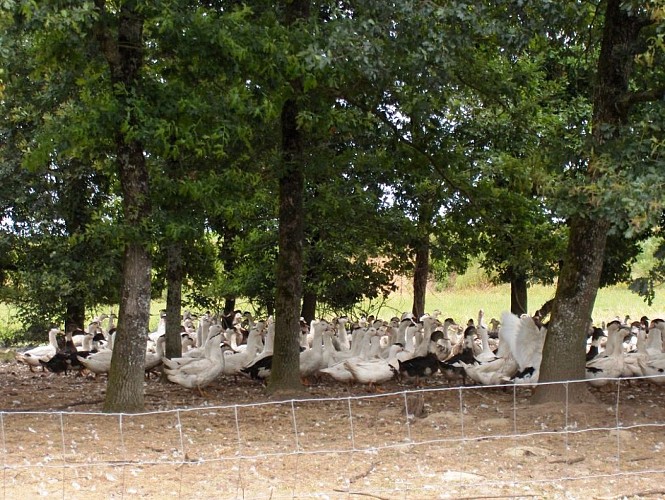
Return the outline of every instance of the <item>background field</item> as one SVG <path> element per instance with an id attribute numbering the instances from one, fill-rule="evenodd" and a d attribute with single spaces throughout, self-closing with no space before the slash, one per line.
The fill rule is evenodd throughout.
<path id="1" fill-rule="evenodd" d="M 429 312 L 435 309 L 441 310 L 445 316 L 451 316 L 458 321 L 475 318 L 480 309 L 484 309 L 486 322 L 493 317 L 499 318 L 502 312 L 510 309 L 510 285 L 483 286 L 437 290 L 432 286 L 428 291 L 425 309 Z M 642 298 L 632 292 L 623 284 L 599 290 L 593 314 L 594 324 L 610 320 L 617 316 L 622 319 L 627 315 L 637 320 L 643 315 L 653 318 L 664 314 L 665 306 L 662 300 L 662 292 L 656 296 L 656 300 L 650 308 Z M 548 300 L 554 297 L 555 286 L 537 286 L 529 288 L 528 311 L 533 313 Z M 385 306 L 387 310 L 404 311 L 411 309 L 412 299 L 411 285 L 393 295 Z"/>

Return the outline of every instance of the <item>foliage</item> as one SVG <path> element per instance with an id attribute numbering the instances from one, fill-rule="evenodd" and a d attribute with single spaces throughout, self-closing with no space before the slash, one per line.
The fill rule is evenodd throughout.
<path id="1" fill-rule="evenodd" d="M 62 320 L 67 301 L 82 300 L 88 308 L 118 301 L 119 261 L 128 228 L 123 225 L 119 181 L 112 166 L 115 126 L 144 144 L 151 177 L 152 213 L 149 246 L 155 256 L 154 296 L 164 289 L 166 259 L 162 252 L 170 240 L 184 242 L 186 300 L 191 307 L 220 309 L 223 297 L 246 297 L 259 311 L 272 311 L 274 304 L 281 106 L 294 95 L 292 81 L 302 78 L 298 124 L 305 138 L 305 195 L 304 288 L 317 296 L 321 310 L 347 311 L 363 300 L 378 302 L 391 290 L 396 275 L 414 271 L 414 248 L 427 241 L 436 276 L 464 271 L 475 257 L 498 283 L 518 274 L 533 283 L 551 283 L 558 273 L 567 235 L 566 220 L 581 211 L 606 215 L 613 222 L 602 284 L 625 281 L 642 239 L 650 235 L 663 211 L 662 166 L 662 102 L 637 101 L 620 141 L 608 142 L 598 153 L 597 180 L 589 185 L 583 175 L 589 160 L 592 87 L 601 25 L 593 2 L 402 2 L 318 3 L 307 20 L 288 30 L 278 22 L 283 8 L 264 2 L 161 2 L 145 3 L 145 61 L 140 95 L 127 96 L 141 123 L 129 124 L 111 99 L 109 76 L 90 33 L 96 18 L 92 2 L 4 2 L 1 15 L 0 138 L 0 297 L 16 302 L 35 324 Z M 647 31 L 632 90 L 662 87 L 661 22 Z M 663 272 L 657 268 L 634 285 L 651 298 Z"/>
<path id="2" fill-rule="evenodd" d="M 654 237 L 648 240 L 650 249 L 647 251 L 643 251 L 642 255 L 649 254 L 647 257 L 642 259 L 644 262 L 640 270 L 640 274 L 631 281 L 629 286 L 630 290 L 642 297 L 649 306 L 653 305 L 655 298 L 657 289 L 662 287 L 665 282 L 665 240 L 663 237 L 663 227 L 665 227 L 665 210 L 661 215 L 661 222 L 655 233 Z"/>
<path id="3" fill-rule="evenodd" d="M 54 11 L 49 3 L 2 11 L 2 21 L 15 20 L 4 36 L 6 56 L 3 60 L 3 136 L 0 162 L 10 181 L 5 184 L 3 233 L 12 243 L 12 264 L 5 281 L 12 289 L 8 294 L 19 307 L 26 323 L 40 325 L 63 321 L 66 307 L 74 301 L 82 301 L 89 306 L 116 301 L 118 280 L 117 265 L 120 248 L 115 233 L 117 226 L 112 216 L 114 204 L 111 188 L 114 180 L 102 171 L 106 161 L 92 139 L 102 132 L 90 127 L 90 115 L 82 122 L 90 94 L 78 94 L 84 80 L 94 74 L 95 60 L 90 58 L 90 43 L 81 30 L 91 22 L 91 3 L 86 2 L 71 10 Z M 91 229 L 96 220 L 99 228 Z"/>

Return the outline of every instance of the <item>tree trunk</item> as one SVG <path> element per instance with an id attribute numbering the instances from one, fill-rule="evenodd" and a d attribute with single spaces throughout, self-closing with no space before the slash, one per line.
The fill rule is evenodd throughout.
<path id="1" fill-rule="evenodd" d="M 149 234 L 147 228 L 151 211 L 149 193 L 149 178 L 141 141 L 128 138 L 120 128 L 116 132 L 115 142 L 120 184 L 123 196 L 123 214 L 128 236 L 123 258 L 123 276 L 117 329 L 105 400 L 103 408 L 105 412 L 138 412 L 144 410 L 144 396 L 143 392 L 145 351 L 149 326 L 151 262 L 149 251 Z M 143 62 L 143 19 L 136 2 L 130 0 L 121 4 L 119 12 L 107 12 L 105 0 L 94 0 L 99 18 L 95 33 L 109 67 L 120 116 L 126 116 L 129 130 L 140 129 L 140 124 L 132 103 L 128 102 L 129 97 L 139 92 L 140 74 Z M 113 33 L 112 25 L 116 15 L 117 37 Z"/>
<path id="2" fill-rule="evenodd" d="M 306 291 L 303 295 L 301 315 L 304 319 L 307 324 L 311 324 L 311 323 L 315 318 L 317 303 L 317 293 L 310 291 Z"/>
<path id="3" fill-rule="evenodd" d="M 588 210 L 581 209 L 570 221 L 569 243 L 561 271 L 545 344 L 539 380 L 543 382 L 570 380 L 583 380 L 585 376 L 585 343 L 600 279 L 610 222 Z M 591 155 L 587 176 L 589 184 L 593 184 L 599 175 L 598 162 L 603 160 L 598 155 L 603 143 L 616 137 L 618 126 L 626 122 L 629 108 L 625 102 L 639 31 L 650 22 L 631 15 L 629 10 L 622 9 L 620 0 L 608 0 L 605 11 L 602 42 L 597 68 L 597 75 L 593 98 L 592 136 L 595 148 Z M 548 384 L 538 387 L 532 402 L 573 401 L 584 399 L 587 387 L 583 384 L 570 384 L 568 393 L 563 385 Z"/>
<path id="4" fill-rule="evenodd" d="M 219 249 L 219 257 L 222 263 L 225 275 L 232 275 L 236 266 L 236 257 L 233 248 L 233 241 L 236 237 L 236 235 L 225 222 L 221 222 L 218 226 L 221 233 L 221 239 Z M 236 300 L 235 296 L 224 296 L 224 306 L 223 315 L 228 316 L 232 314 L 235 310 L 236 304 Z"/>
<path id="5" fill-rule="evenodd" d="M 302 289 L 304 223 L 304 142 L 302 133 L 297 124 L 298 106 L 296 99 L 303 91 L 302 77 L 290 82 L 294 96 L 286 100 L 283 105 L 281 115 L 282 147 L 282 159 L 279 180 L 279 216 L 278 253 L 276 275 L 275 314 L 275 331 L 272 367 L 267 389 L 270 394 L 287 394 L 302 391 L 299 366 L 300 328 L 299 324 Z M 290 26 L 299 20 L 308 19 L 310 4 L 309 0 L 294 0 L 283 5 L 286 24 Z"/>
<path id="6" fill-rule="evenodd" d="M 83 329 L 85 324 L 85 301 L 83 297 L 78 298 L 70 296 L 67 301 L 66 307 L 65 328 L 65 332 L 71 332 L 78 328 Z"/>
<path id="7" fill-rule="evenodd" d="M 276 274 L 275 327 L 274 350 L 271 372 L 268 387 L 270 393 L 286 394 L 302 390 L 299 368 L 299 338 L 300 334 L 299 317 L 302 286 L 304 214 L 303 210 L 304 178 L 302 160 L 303 140 L 296 121 L 298 109 L 295 99 L 289 99 L 284 104 L 281 114 L 283 167 L 279 182 L 279 249 Z"/>
<path id="8" fill-rule="evenodd" d="M 430 253 L 430 236 L 432 232 L 432 222 L 435 211 L 435 201 L 439 196 L 437 190 L 433 191 L 427 191 L 420 195 L 418 202 L 418 211 L 417 236 L 414 242 L 414 249 L 415 257 L 413 282 L 414 286 L 414 295 L 413 299 L 412 312 L 417 319 L 425 314 L 425 307 L 427 287 L 429 275 Z"/>
<path id="9" fill-rule="evenodd" d="M 167 267 L 166 271 L 167 285 L 166 318 L 165 332 L 166 338 L 165 356 L 170 359 L 182 356 L 181 332 L 181 305 L 183 276 L 182 251 L 182 244 L 178 241 L 171 241 L 167 246 Z"/>
<path id="10" fill-rule="evenodd" d="M 91 211 L 89 203 L 89 190 L 86 175 L 80 175 L 81 165 L 79 161 L 72 160 L 71 165 L 72 172 L 80 174 L 67 177 L 63 190 L 63 196 L 66 207 L 64 218 L 67 232 L 70 236 L 77 237 L 71 251 L 71 255 L 77 262 L 86 262 L 89 252 L 89 248 L 83 236 L 91 219 Z M 85 325 L 86 293 L 83 289 L 88 278 L 85 266 L 70 270 L 70 277 L 75 286 L 64 298 L 66 310 L 65 321 L 65 331 L 70 332 L 77 328 L 83 329 Z"/>
<path id="11" fill-rule="evenodd" d="M 511 272 L 511 312 L 518 316 L 528 313 L 528 291 L 527 282 L 524 276 L 516 276 Z"/>
<path id="12" fill-rule="evenodd" d="M 609 225 L 607 221 L 578 216 L 571 223 L 567 254 L 560 275 L 543 353 L 543 360 L 538 381 L 545 382 L 572 380 L 583 380 L 585 376 L 585 348 L 588 330 L 591 323 L 591 315 L 599 284 L 604 252 Z M 566 386 L 553 384 L 538 387 L 534 395 L 533 402 L 566 401 Z M 584 384 L 571 384 L 568 388 L 568 401 L 580 401 L 587 392 Z"/>
<path id="13" fill-rule="evenodd" d="M 427 236 L 421 239 L 417 244 L 415 255 L 414 278 L 413 277 L 414 292 L 412 312 L 417 319 L 424 315 L 425 311 L 426 293 L 429 274 L 429 233 Z"/>
<path id="14" fill-rule="evenodd" d="M 324 264 L 324 260 L 320 252 L 317 247 L 321 240 L 321 235 L 319 231 L 315 230 L 312 235 L 311 231 L 306 236 L 303 243 L 308 245 L 306 253 L 307 257 L 302 264 L 305 268 L 303 272 L 305 276 L 304 282 L 310 286 L 304 286 L 301 315 L 309 325 L 315 318 L 318 298 L 318 294 L 315 290 L 318 285 L 317 278 L 317 274 L 322 268 Z"/>
<path id="15" fill-rule="evenodd" d="M 226 317 L 235 311 L 236 300 L 234 297 L 230 297 L 226 296 L 224 300 L 224 308 L 223 312 Z"/>
<path id="16" fill-rule="evenodd" d="M 147 242 L 138 241 L 138 235 L 128 242 L 123 257 L 123 276 L 117 328 L 103 411 L 132 413 L 144 411 L 144 396 L 143 389 L 145 354 L 149 324 L 151 293 L 151 258 L 147 248 Z M 126 219 L 134 227 L 146 227 L 150 209 L 148 194 L 148 174 L 143 155 L 143 149 L 140 145 L 134 144 L 126 148 L 118 148 L 123 153 L 118 157 L 128 159 L 126 163 L 121 163 L 121 183 L 123 194 L 123 207 Z"/>
<path id="17" fill-rule="evenodd" d="M 150 277 L 151 265 L 150 256 L 142 244 L 133 242 L 127 245 L 123 260 L 123 269 L 122 290 L 117 329 L 107 387 L 107 392 L 103 408 L 105 412 L 136 413 L 144 410 L 144 369 L 150 306 Z"/>

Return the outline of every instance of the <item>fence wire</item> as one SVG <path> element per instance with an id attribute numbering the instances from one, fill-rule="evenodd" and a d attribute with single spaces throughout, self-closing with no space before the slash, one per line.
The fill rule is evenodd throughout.
<path id="1" fill-rule="evenodd" d="M 413 499 L 446 498 L 582 498 L 665 497 L 665 419 L 661 388 L 644 380 L 611 379 L 601 398 L 589 403 L 537 405 L 529 404 L 529 389 L 515 385 L 440 387 L 334 398 L 309 398 L 158 411 L 136 414 L 0 411 L 0 443 L 2 455 L 2 498 L 26 498 L 187 498 L 272 499 L 283 498 L 394 498 Z M 564 382 L 567 397 L 570 385 L 580 382 Z"/>

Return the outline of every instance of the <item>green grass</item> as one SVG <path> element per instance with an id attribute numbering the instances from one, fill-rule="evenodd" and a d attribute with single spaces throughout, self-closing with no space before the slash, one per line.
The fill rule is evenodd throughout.
<path id="1" fill-rule="evenodd" d="M 477 318 L 479 309 L 484 309 L 486 322 L 493 317 L 499 319 L 502 312 L 510 309 L 510 285 L 493 286 L 456 287 L 439 291 L 430 286 L 426 299 L 426 311 L 431 312 L 438 308 L 445 317 L 451 316 L 458 322 Z M 624 286 L 616 286 L 599 290 L 593 313 L 594 322 L 599 324 L 603 321 L 608 321 L 619 316 L 622 320 L 627 313 L 632 319 L 638 319 L 643 315 L 650 317 L 663 316 L 665 312 L 657 299 L 653 307 L 649 307 L 640 297 L 630 291 Z M 411 310 L 412 300 L 411 287 L 403 287 L 401 292 L 392 295 L 378 315 L 383 317 Z M 554 296 L 555 286 L 534 286 L 529 289 L 528 298 L 528 311 L 532 313 Z"/>
<path id="2" fill-rule="evenodd" d="M 466 321 L 470 318 L 477 319 L 479 310 L 484 309 L 486 323 L 493 317 L 499 319 L 502 312 L 510 309 L 510 285 L 494 286 L 485 271 L 475 262 L 464 275 L 448 277 L 448 288 L 433 285 L 428 286 L 426 301 L 426 313 L 439 309 L 445 317 L 453 317 L 457 322 Z M 623 320 L 626 315 L 636 320 L 645 315 L 650 318 L 665 317 L 665 306 L 662 305 L 663 287 L 656 290 L 656 299 L 653 306 L 648 306 L 641 297 L 631 291 L 623 284 L 602 289 L 598 292 L 592 317 L 595 324 L 599 325 L 617 317 Z M 381 318 L 411 310 L 413 298 L 411 280 L 405 278 L 398 281 L 399 291 L 391 296 L 379 314 Z M 555 295 L 556 287 L 538 285 L 528 288 L 528 312 L 533 313 Z M 653 251 L 656 243 L 651 240 L 646 243 L 642 256 L 633 267 L 633 276 L 646 275 L 646 270 L 653 266 Z"/>
<path id="3" fill-rule="evenodd" d="M 0 347 L 4 345 L 13 345 L 17 342 L 20 341 L 23 334 L 23 327 L 20 322 L 16 309 L 0 302 Z"/>

